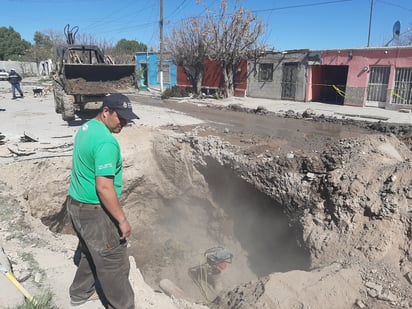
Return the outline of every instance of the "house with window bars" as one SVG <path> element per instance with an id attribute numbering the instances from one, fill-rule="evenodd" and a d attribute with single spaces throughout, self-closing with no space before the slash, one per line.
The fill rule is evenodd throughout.
<path id="1" fill-rule="evenodd" d="M 391 109 L 412 108 L 412 47 L 388 47 L 353 49 L 335 50 L 321 51 L 321 64 L 308 67 L 307 101 L 315 101 L 322 100 L 320 93 L 322 87 L 327 87 L 331 85 L 337 94 L 341 99 L 344 105 L 381 107 L 382 108 Z M 328 86 L 323 86 L 326 80 Z M 327 74 L 323 71 L 327 69 Z"/>
<path id="2" fill-rule="evenodd" d="M 248 96 L 255 97 L 301 101 L 308 102 L 312 101 L 355 106 L 370 106 L 391 109 L 412 108 L 412 47 L 378 47 L 370 48 L 327 50 L 314 51 L 308 50 L 294 50 L 279 52 L 268 52 L 255 63 L 248 63 L 249 74 L 247 89 Z"/>
<path id="3" fill-rule="evenodd" d="M 160 88 L 160 63 L 159 54 L 154 52 L 136 52 L 136 68 L 138 85 L 139 89 L 146 89 L 149 87 Z M 163 84 L 164 88 L 172 87 L 176 85 L 176 66 L 171 60 L 171 54 L 163 54 L 162 62 L 163 78 Z"/>
<path id="4" fill-rule="evenodd" d="M 281 100 L 305 101 L 306 88 L 307 78 L 306 78 L 309 50 L 289 50 L 291 51 L 276 52 L 274 51 L 268 52 L 256 62 L 248 62 L 248 74 L 247 95 L 251 97 Z"/>

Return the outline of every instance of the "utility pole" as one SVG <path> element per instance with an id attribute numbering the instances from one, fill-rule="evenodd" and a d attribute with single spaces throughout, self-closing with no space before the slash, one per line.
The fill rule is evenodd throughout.
<path id="1" fill-rule="evenodd" d="M 162 65 L 163 59 L 163 0 L 160 0 L 160 48 L 159 67 L 159 74 L 160 90 L 162 94 L 163 92 L 163 63 Z"/>
<path id="2" fill-rule="evenodd" d="M 367 47 L 371 46 L 370 45 L 370 38 L 371 30 L 372 20 L 373 10 L 373 6 L 374 0 L 371 0 L 370 14 L 369 23 L 368 38 Z"/>

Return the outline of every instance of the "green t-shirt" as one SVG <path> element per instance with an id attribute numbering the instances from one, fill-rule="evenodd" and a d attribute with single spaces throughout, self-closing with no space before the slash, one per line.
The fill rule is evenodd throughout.
<path id="1" fill-rule="evenodd" d="M 96 189 L 96 176 L 114 176 L 114 186 L 118 197 L 120 197 L 122 186 L 122 159 L 119 144 L 105 124 L 95 119 L 93 119 L 83 124 L 77 133 L 75 138 L 72 159 L 72 168 L 69 191 L 69 195 L 76 200 L 83 203 L 100 204 Z"/>

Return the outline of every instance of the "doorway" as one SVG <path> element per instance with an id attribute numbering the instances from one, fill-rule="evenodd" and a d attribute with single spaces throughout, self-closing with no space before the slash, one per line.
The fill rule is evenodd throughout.
<path id="1" fill-rule="evenodd" d="M 387 100 L 387 92 L 389 80 L 390 68 L 389 66 L 371 66 L 370 69 L 369 79 L 367 91 L 367 97 L 366 106 L 375 107 L 385 107 Z"/>

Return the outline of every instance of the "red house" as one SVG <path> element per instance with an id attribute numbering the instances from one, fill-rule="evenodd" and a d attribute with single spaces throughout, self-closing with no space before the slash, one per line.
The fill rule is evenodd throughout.
<path id="1" fill-rule="evenodd" d="M 222 70 L 219 61 L 209 60 L 205 60 L 204 65 L 204 73 L 202 83 L 202 91 L 206 93 L 213 92 L 217 90 L 224 91 L 224 80 Z M 235 87 L 234 91 L 235 96 L 246 96 L 247 80 L 247 60 L 242 60 L 238 67 L 237 73 L 235 77 Z M 192 89 L 192 86 L 186 74 L 181 66 L 177 66 L 177 86 L 181 88 Z"/>

